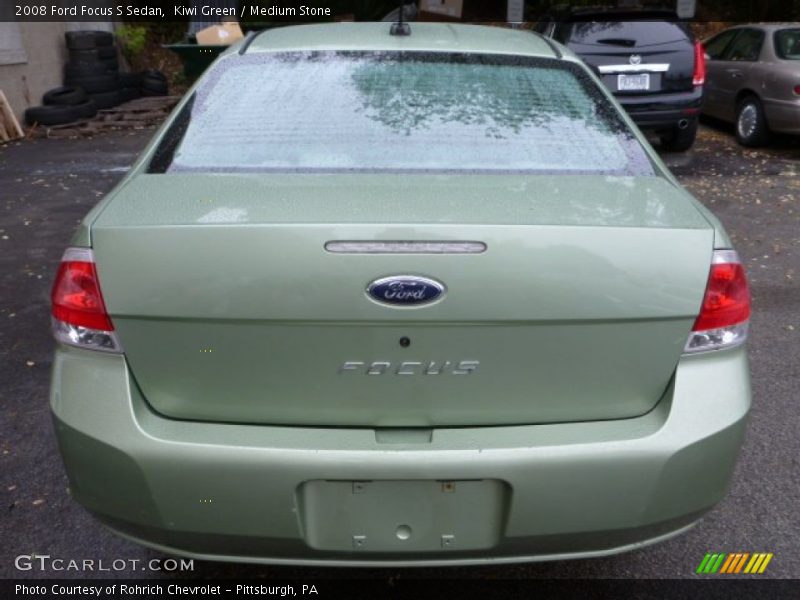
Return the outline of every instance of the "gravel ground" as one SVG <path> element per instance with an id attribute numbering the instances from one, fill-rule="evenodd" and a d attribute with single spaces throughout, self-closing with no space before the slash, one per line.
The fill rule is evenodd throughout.
<path id="1" fill-rule="evenodd" d="M 665 157 L 679 179 L 723 220 L 748 267 L 754 302 L 751 344 L 754 404 L 745 445 L 730 495 L 691 532 L 656 546 L 612 558 L 479 568 L 397 570 L 280 568 L 196 562 L 193 577 L 263 577 L 308 580 L 319 577 L 573 578 L 690 578 L 706 551 L 762 551 L 775 553 L 767 577 L 800 578 L 800 410 L 800 289 L 800 141 L 779 140 L 768 150 L 745 150 L 736 145 L 726 128 L 704 126 L 693 152 Z M 16 555 L 36 553 L 65 558 L 148 559 L 160 556 L 108 533 L 67 495 L 67 480 L 56 448 L 48 412 L 47 395 L 52 343 L 49 332 L 48 293 L 58 260 L 78 220 L 120 178 L 153 131 L 119 132 L 82 140 L 41 140 L 0 146 L 0 472 L 0 490 L 5 506 L 1 522 L 0 577 L 51 576 L 92 576 L 88 573 L 18 572 L 12 564 Z M 112 574 L 121 577 L 169 577 L 158 573 L 127 571 Z"/>

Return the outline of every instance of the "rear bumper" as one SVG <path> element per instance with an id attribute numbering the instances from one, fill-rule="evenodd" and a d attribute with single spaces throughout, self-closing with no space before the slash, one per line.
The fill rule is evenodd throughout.
<path id="1" fill-rule="evenodd" d="M 696 86 L 692 91 L 664 94 L 660 94 L 633 96 L 617 95 L 617 99 L 638 126 L 644 129 L 657 129 L 674 127 L 679 121 L 684 119 L 691 120 L 699 117 L 702 100 L 702 86 Z"/>
<path id="2" fill-rule="evenodd" d="M 116 532 L 163 551 L 200 558 L 271 563 L 361 565 L 387 564 L 402 565 L 469 564 L 598 556 L 636 548 L 682 531 L 720 500 L 726 492 L 740 446 L 751 400 L 745 349 L 681 359 L 672 388 L 650 413 L 636 418 L 602 422 L 435 430 L 427 437 L 382 436 L 369 429 L 318 429 L 187 422 L 165 419 L 151 411 L 131 380 L 123 357 L 59 347 L 55 357 L 51 403 L 58 440 L 75 498 Z M 495 507 L 500 514 L 495 535 L 465 549 L 457 543 L 469 538 L 468 523 L 446 525 L 426 518 L 428 507 L 410 502 L 404 518 L 419 535 L 453 528 L 456 544 L 409 552 L 405 541 L 390 535 L 380 552 L 352 546 L 349 534 L 338 549 L 315 547 L 313 528 L 326 527 L 309 519 L 310 503 L 301 491 L 306 482 L 322 481 L 496 481 L 506 491 Z M 393 534 L 398 524 L 387 517 L 386 528 Z M 361 518 L 342 513 L 342 520 Z"/>

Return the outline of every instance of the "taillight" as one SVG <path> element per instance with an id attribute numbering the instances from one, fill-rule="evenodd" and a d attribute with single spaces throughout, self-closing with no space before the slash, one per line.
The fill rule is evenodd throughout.
<path id="1" fill-rule="evenodd" d="M 731 250 L 722 250 L 714 252 L 708 280 L 701 308 L 685 347 L 685 352 L 690 353 L 724 349 L 738 346 L 746 341 L 750 314 L 750 295 L 744 270 L 735 251 Z"/>
<path id="2" fill-rule="evenodd" d="M 121 348 L 114 331 L 114 327 L 107 313 L 102 296 L 92 251 L 87 248 L 69 248 L 65 253 L 58 271 L 51 294 L 52 310 L 52 325 L 55 338 L 60 342 L 84 348 L 114 352 L 121 352 Z"/>
<path id="3" fill-rule="evenodd" d="M 799 95 L 800 95 L 800 85 L 797 85 L 793 87 L 794 94 Z"/>
<path id="4" fill-rule="evenodd" d="M 693 85 L 699 86 L 704 84 L 706 76 L 706 69 L 705 50 L 700 42 L 696 42 L 695 45 L 694 64 Z"/>

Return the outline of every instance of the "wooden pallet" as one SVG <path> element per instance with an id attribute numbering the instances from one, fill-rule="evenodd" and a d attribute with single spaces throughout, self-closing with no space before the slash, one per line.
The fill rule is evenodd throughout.
<path id="1" fill-rule="evenodd" d="M 95 117 L 67 124 L 49 127 L 37 127 L 35 134 L 46 138 L 87 137 L 106 131 L 126 129 L 140 129 L 157 126 L 166 119 L 172 109 L 180 100 L 182 96 L 163 96 L 159 97 L 146 97 L 133 100 L 109 109 L 100 110 Z"/>
<path id="2" fill-rule="evenodd" d="M 4 143 L 16 139 L 24 137 L 24 133 L 12 110 L 10 105 L 1 89 L 0 92 L 0 143 Z"/>

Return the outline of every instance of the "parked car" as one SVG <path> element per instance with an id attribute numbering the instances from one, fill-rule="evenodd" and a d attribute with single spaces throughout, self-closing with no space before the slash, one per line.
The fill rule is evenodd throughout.
<path id="1" fill-rule="evenodd" d="M 746 146 L 758 146 L 767 142 L 771 132 L 800 135 L 800 23 L 743 25 L 728 29 L 703 42 L 708 61 L 707 87 L 702 109 L 703 113 L 735 124 L 737 141 Z"/>
<path id="2" fill-rule="evenodd" d="M 592 67 L 607 87 L 611 90 L 639 127 L 658 132 L 663 148 L 673 151 L 686 151 L 692 146 L 696 137 L 705 75 L 704 54 L 685 23 L 678 20 L 674 10 L 651 10 L 580 8 L 568 8 L 548 13 L 536 24 L 535 30 L 564 44 Z"/>
<path id="3" fill-rule="evenodd" d="M 452 24 L 414 23 L 408 36 L 391 36 L 389 23 L 340 23 L 272 29 L 232 47 L 201 77 L 120 184 L 85 217 L 62 261 L 51 296 L 56 346 L 50 405 L 73 496 L 111 529 L 160 551 L 223 560 L 316 564 L 461 564 L 595 556 L 637 548 L 685 531 L 724 496 L 734 468 L 751 400 L 745 351 L 750 305 L 743 268 L 720 222 L 676 182 L 637 128 L 580 60 L 530 32 Z"/>

